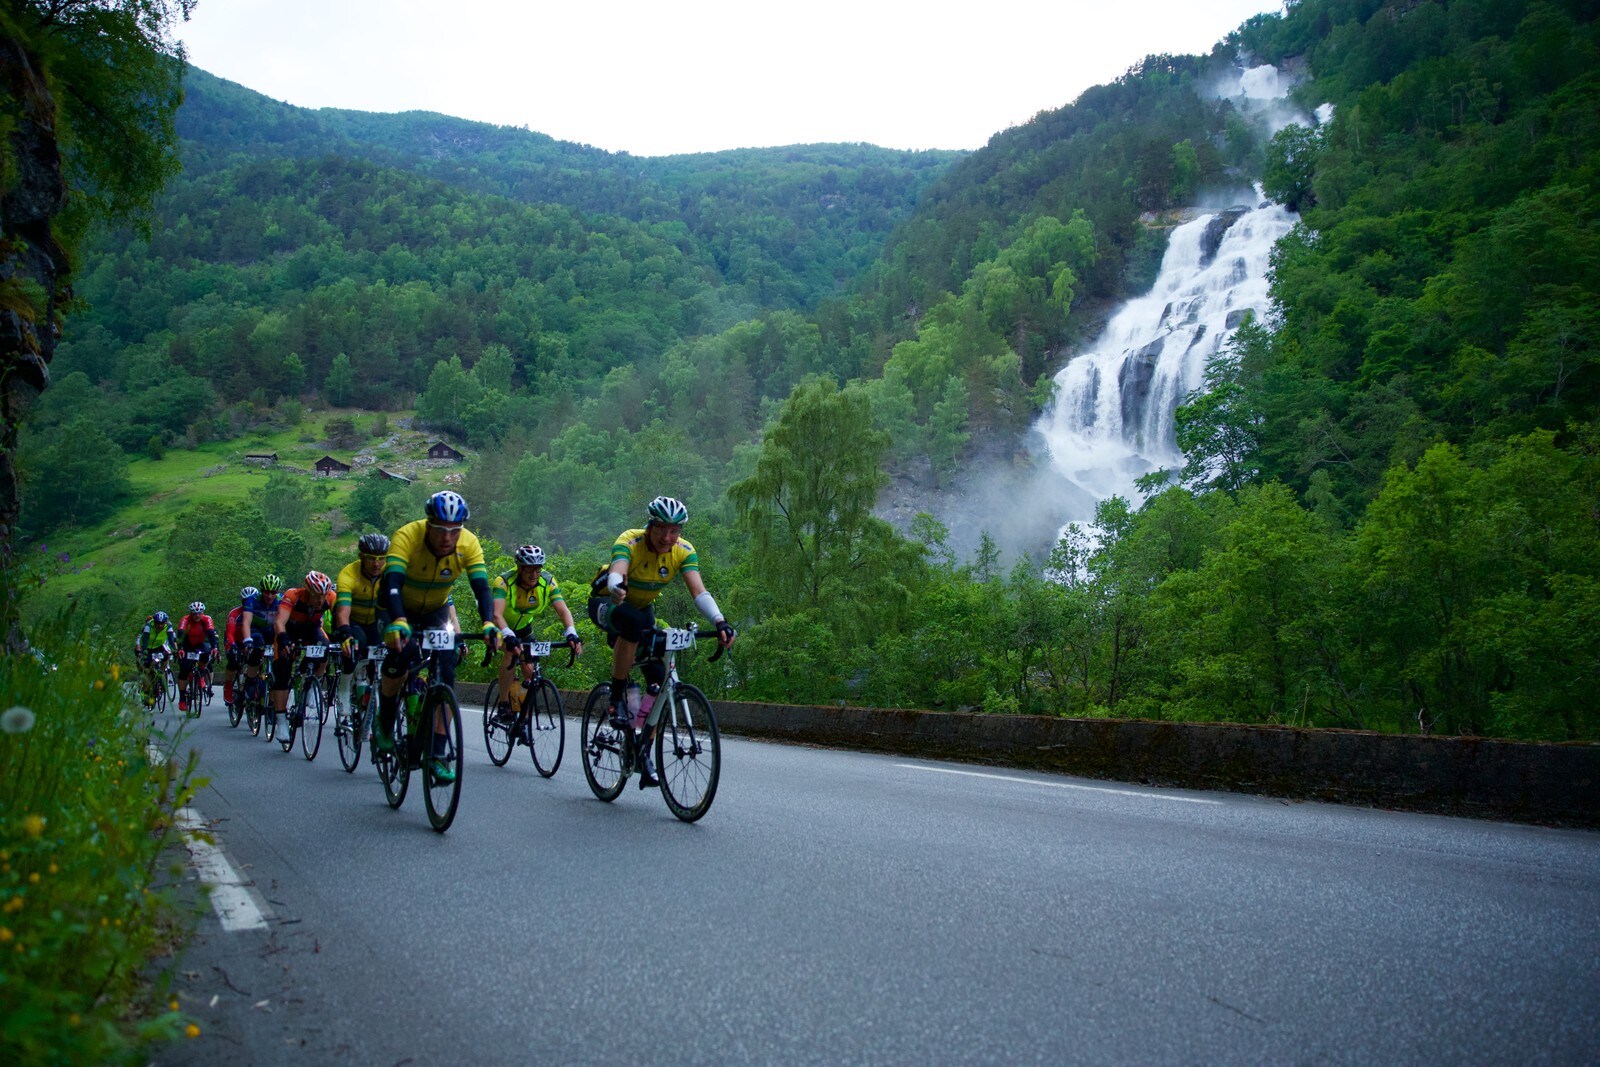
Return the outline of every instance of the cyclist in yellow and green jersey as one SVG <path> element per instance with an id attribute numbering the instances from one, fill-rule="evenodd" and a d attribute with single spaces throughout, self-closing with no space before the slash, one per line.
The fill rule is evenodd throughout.
<path id="1" fill-rule="evenodd" d="M 673 497 L 659 496 L 649 503 L 646 527 L 624 531 L 613 544 L 611 564 L 594 579 L 588 606 L 590 618 L 606 633 L 614 651 L 610 698 L 612 719 L 619 725 L 628 720 L 624 703 L 627 675 L 634 662 L 638 644 L 655 626 L 653 603 L 674 577 L 681 574 L 698 610 L 715 625 L 722 649 L 731 646 L 736 636 L 703 583 L 694 546 L 680 537 L 688 516 L 686 505 Z M 657 661 L 642 666 L 651 693 L 658 693 L 664 678 L 664 667 Z M 657 785 L 648 755 L 641 778 L 641 788 Z M 648 753 L 649 731 L 648 726 L 641 740 L 641 751 Z"/>
<path id="2" fill-rule="evenodd" d="M 497 576 L 491 584 L 495 611 L 494 622 L 499 627 L 506 652 L 499 671 L 499 690 L 502 695 L 511 693 L 512 651 L 521 643 L 532 638 L 535 617 L 550 609 L 559 617 L 565 628 L 564 639 L 577 655 L 582 653 L 582 643 L 575 629 L 574 620 L 557 580 L 544 571 L 545 554 L 538 545 L 522 545 L 512 555 L 517 568 Z M 510 726 L 510 706 L 508 700 L 502 700 L 497 711 Z M 530 678 L 533 669 L 531 663 L 524 665 L 524 671 Z"/>
<path id="3" fill-rule="evenodd" d="M 386 750 L 393 746 L 393 725 L 403 681 L 422 658 L 420 647 L 410 639 L 414 629 L 443 628 L 450 620 L 452 586 L 459 576 L 467 577 L 478 606 L 484 637 L 490 650 L 498 648 L 499 630 L 493 622 L 494 608 L 483 551 L 477 536 L 463 527 L 470 513 L 466 500 L 453 491 L 434 493 L 425 504 L 425 518 L 403 526 L 391 536 L 378 607 L 388 610 L 391 620 L 382 633 L 389 652 L 383 661 L 377 745 Z M 438 681 L 453 684 L 456 655 L 442 654 Z M 454 771 L 441 759 L 434 766 L 435 778 L 449 780 Z M 434 756 L 443 755 L 443 723 L 436 723 Z"/>
<path id="4" fill-rule="evenodd" d="M 341 667 L 344 678 L 352 680 L 358 696 L 365 691 L 366 677 L 354 678 L 356 657 L 367 648 L 382 645 L 382 631 L 389 618 L 379 605 L 390 538 L 378 533 L 366 533 L 358 541 L 358 559 L 343 567 L 336 578 L 336 595 L 331 632 L 344 649 Z M 347 698 L 352 687 L 348 681 L 345 686 Z"/>

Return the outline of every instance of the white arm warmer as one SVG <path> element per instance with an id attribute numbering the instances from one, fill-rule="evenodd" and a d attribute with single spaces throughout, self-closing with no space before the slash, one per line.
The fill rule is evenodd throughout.
<path id="1" fill-rule="evenodd" d="M 608 590 L 615 590 L 622 586 L 624 580 L 624 576 L 621 572 L 611 571 L 608 574 L 606 579 Z"/>
<path id="2" fill-rule="evenodd" d="M 695 605 L 707 619 L 714 623 L 718 622 L 723 618 L 714 599 L 709 592 L 702 592 L 694 598 Z"/>

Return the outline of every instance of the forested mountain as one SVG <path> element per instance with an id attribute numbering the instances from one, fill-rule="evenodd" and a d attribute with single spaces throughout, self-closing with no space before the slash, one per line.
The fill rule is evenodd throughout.
<path id="1" fill-rule="evenodd" d="M 1600 222 L 1600 44 L 1594 0 L 1302 0 L 1238 28 L 1205 57 L 1157 57 L 961 157 L 829 145 L 642 160 L 433 115 L 377 116 L 291 110 L 195 72 L 181 121 L 190 171 L 170 187 L 152 237 L 108 236 L 78 288 L 90 309 L 74 319 L 27 442 L 36 455 L 67 456 L 63 442 L 92 440 L 102 454 L 179 447 L 299 419 L 301 403 L 399 408 L 481 450 L 463 485 L 490 536 L 568 548 L 579 579 L 642 501 L 669 487 L 695 509 L 693 535 L 745 636 L 718 680 L 748 697 L 1464 732 L 1535 738 L 1593 738 L 1600 727 Z M 937 515 L 923 516 L 909 540 L 872 516 L 890 470 L 948 485 L 978 441 L 1012 443 L 1050 399 L 1051 375 L 1112 303 L 1148 284 L 1166 241 L 1159 214 L 1259 182 L 1302 218 L 1273 258 L 1273 315 L 1246 328 L 1178 416 L 1188 468 L 1147 482 L 1148 499 L 1105 501 L 1095 531 L 1072 530 L 1051 555 L 1003 572 L 993 546 L 959 560 Z M 1241 67 L 1271 62 L 1296 79 L 1294 102 L 1325 117 L 1266 136 L 1216 84 Z M 351 523 L 377 525 L 415 503 L 375 483 L 345 509 Z M 84 494 L 69 507 L 35 499 L 32 515 L 82 523 L 116 494 Z"/>

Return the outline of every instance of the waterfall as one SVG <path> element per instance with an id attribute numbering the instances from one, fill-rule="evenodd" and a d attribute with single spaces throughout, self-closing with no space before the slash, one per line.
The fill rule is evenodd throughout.
<path id="1" fill-rule="evenodd" d="M 1236 207 L 1196 218 L 1174 229 L 1152 290 L 1118 308 L 1097 340 L 1069 362 L 1057 376 L 1057 399 L 1034 426 L 1048 447 L 1054 470 L 1096 502 L 1117 494 L 1139 502 L 1135 479 L 1156 469 L 1181 467 L 1184 459 L 1176 444 L 1173 414 L 1185 395 L 1200 386 L 1207 362 L 1225 347 L 1248 312 L 1262 318 L 1269 309 L 1267 270 L 1272 247 L 1293 225 L 1297 217 L 1279 204 L 1258 201 L 1256 207 Z M 1093 514 L 1064 516 L 1067 521 L 1087 521 Z"/>

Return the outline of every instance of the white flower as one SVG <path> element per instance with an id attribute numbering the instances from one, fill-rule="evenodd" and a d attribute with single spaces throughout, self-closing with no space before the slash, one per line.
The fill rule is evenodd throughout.
<path id="1" fill-rule="evenodd" d="M 10 707 L 0 714 L 0 732 L 11 734 L 18 734 L 27 732 L 32 728 L 36 720 L 36 716 L 31 709 L 20 705 Z"/>

